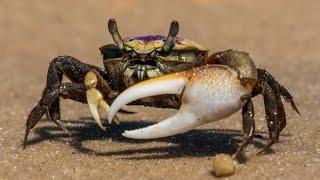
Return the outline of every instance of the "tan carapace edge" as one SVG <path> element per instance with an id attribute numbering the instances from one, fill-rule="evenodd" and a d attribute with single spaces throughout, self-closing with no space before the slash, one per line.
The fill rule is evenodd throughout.
<path id="1" fill-rule="evenodd" d="M 147 54 L 151 52 L 156 49 L 161 50 L 164 44 L 164 41 L 162 40 L 156 40 L 145 43 L 141 40 L 133 40 L 131 41 L 124 41 L 124 48 L 126 48 L 126 50 L 133 50 L 140 54 Z M 205 52 L 209 51 L 207 48 L 196 42 L 188 39 L 178 39 L 180 40 L 176 40 L 173 50 L 190 50 L 207 51 Z"/>

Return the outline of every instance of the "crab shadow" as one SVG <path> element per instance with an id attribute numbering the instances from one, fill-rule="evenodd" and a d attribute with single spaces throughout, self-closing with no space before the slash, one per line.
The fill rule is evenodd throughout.
<path id="1" fill-rule="evenodd" d="M 27 145 L 33 145 L 48 140 L 68 144 L 78 152 L 98 156 L 119 156 L 120 159 L 130 159 L 134 160 L 153 159 L 179 158 L 184 157 L 209 157 L 219 153 L 234 154 L 242 140 L 242 132 L 238 130 L 218 129 L 202 129 L 192 130 L 182 134 L 164 138 L 148 140 L 138 140 L 125 138 L 120 134 L 125 130 L 131 130 L 147 126 L 156 123 L 149 121 L 123 121 L 118 125 L 106 125 L 108 131 L 102 131 L 91 118 L 82 118 L 79 120 L 70 120 L 64 121 L 72 135 L 70 136 L 59 128 L 53 124 L 49 126 L 36 127 L 33 132 L 38 135 L 35 138 L 28 140 Z M 110 141 L 110 143 L 116 142 L 132 144 L 144 144 L 152 142 L 160 142 L 167 143 L 169 146 L 155 147 L 142 147 L 129 150 L 110 151 L 102 152 L 83 146 L 83 142 L 87 141 Z M 253 145 L 258 148 L 263 148 L 267 138 L 265 138 L 266 133 L 262 132 L 257 132 L 255 137 L 252 142 Z M 246 161 L 245 157 L 241 157 L 244 163 Z"/>

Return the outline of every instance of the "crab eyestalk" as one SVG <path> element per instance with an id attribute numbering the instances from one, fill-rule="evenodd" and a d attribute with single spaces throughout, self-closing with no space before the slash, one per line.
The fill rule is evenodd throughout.
<path id="1" fill-rule="evenodd" d="M 169 32 L 167 37 L 163 46 L 163 52 L 167 53 L 171 51 L 172 50 L 174 46 L 174 42 L 179 31 L 179 23 L 176 21 L 172 21 L 171 23 Z"/>
<path id="2" fill-rule="evenodd" d="M 110 19 L 108 23 L 108 29 L 114 41 L 117 45 L 119 49 L 123 50 L 124 45 L 123 40 L 121 37 L 120 32 L 119 34 L 117 23 L 115 19 Z"/>
<path id="3" fill-rule="evenodd" d="M 89 109 L 93 117 L 96 121 L 99 126 L 102 130 L 106 130 L 106 129 L 102 124 L 101 120 L 99 116 L 98 108 L 102 108 L 106 111 L 107 115 L 108 115 L 110 108 L 109 106 L 104 99 L 103 95 L 102 94 L 96 87 L 98 83 L 98 79 L 96 75 L 93 71 L 91 71 L 87 73 L 85 77 L 84 83 L 87 89 L 86 94 L 87 98 L 87 102 L 89 106 Z M 118 122 L 117 119 L 116 122 Z"/>

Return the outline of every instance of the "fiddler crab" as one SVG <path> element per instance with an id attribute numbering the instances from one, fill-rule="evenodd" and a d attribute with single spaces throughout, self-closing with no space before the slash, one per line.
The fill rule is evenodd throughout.
<path id="1" fill-rule="evenodd" d="M 177 113 L 163 121 L 147 127 L 129 131 L 124 131 L 123 136 L 135 139 L 149 139 L 166 137 L 182 133 L 207 123 L 223 119 L 242 109 L 243 141 L 239 146 L 233 157 L 237 157 L 251 141 L 255 133 L 254 110 L 252 99 L 255 95 L 263 94 L 267 124 L 270 140 L 260 153 L 267 149 L 277 141 L 280 133 L 286 125 L 286 116 L 281 98 L 290 103 L 294 111 L 299 112 L 293 100 L 293 96 L 265 70 L 257 68 L 248 53 L 234 50 L 229 50 L 208 55 L 208 49 L 201 45 L 191 40 L 178 37 L 179 25 L 177 21 L 172 22 L 167 36 L 157 35 L 151 35 L 128 38 L 122 38 L 118 30 L 117 23 L 113 18 L 108 21 L 108 29 L 115 43 L 102 46 L 100 50 L 103 58 L 104 68 L 86 64 L 71 56 L 59 56 L 53 59 L 49 66 L 47 76 L 47 83 L 39 102 L 32 110 L 27 119 L 24 141 L 25 146 L 29 132 L 39 121 L 44 114 L 65 132 L 70 134 L 63 124 L 60 119 L 60 98 L 69 99 L 88 104 L 92 115 L 101 129 L 106 130 L 99 117 L 98 108 L 102 108 L 107 112 L 109 124 L 115 119 L 118 123 L 117 112 L 126 104 L 178 109 Z M 64 74 L 71 82 L 61 82 Z"/>

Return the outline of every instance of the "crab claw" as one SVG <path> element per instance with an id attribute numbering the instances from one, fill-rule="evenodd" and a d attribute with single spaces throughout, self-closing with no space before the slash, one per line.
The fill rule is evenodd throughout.
<path id="1" fill-rule="evenodd" d="M 94 118 L 101 129 L 106 130 L 106 128 L 102 125 L 101 120 L 99 116 L 98 109 L 100 107 L 104 108 L 106 111 L 107 112 L 109 111 L 109 107 L 103 99 L 103 97 L 101 93 L 96 89 L 94 88 L 90 88 L 92 89 L 87 90 L 87 100 L 89 107 L 89 109 L 93 117 Z"/>
<path id="2" fill-rule="evenodd" d="M 145 97 L 157 95 L 170 94 L 181 94 L 183 91 L 188 80 L 186 76 L 182 73 L 176 73 L 156 78 L 139 83 L 136 85 L 132 86 L 119 95 L 110 108 L 110 112 L 108 118 L 110 124 L 116 112 L 121 109 L 122 105 L 124 105 L 135 100 Z M 186 111 L 181 110 L 181 113 L 177 113 L 175 116 L 168 119 L 159 123 L 149 127 L 131 131 L 125 131 L 123 134 L 125 137 L 137 139 L 147 139 L 163 137 L 172 135 L 176 134 L 180 132 L 184 132 L 191 124 L 192 128 L 196 122 L 193 114 Z"/>
<path id="3" fill-rule="evenodd" d="M 149 139 L 165 137 L 183 133 L 191 129 L 212 121 L 219 120 L 228 116 L 239 110 L 244 104 L 244 102 L 241 98 L 242 96 L 250 93 L 250 91 L 241 85 L 236 71 L 230 68 L 218 66 L 207 66 L 205 67 L 192 69 L 188 71 L 167 75 L 141 82 L 132 86 L 123 92 L 116 98 L 111 106 L 108 118 L 109 122 L 111 122 L 115 114 L 121 107 L 123 105 L 144 97 L 167 94 L 181 94 L 181 107 L 175 115 L 153 125 L 143 128 L 129 131 L 125 131 L 122 135 L 129 138 L 138 139 Z"/>
<path id="4" fill-rule="evenodd" d="M 176 74 L 172 74 L 156 78 L 141 82 L 128 88 L 116 98 L 112 105 L 112 108 L 110 108 L 110 112 L 108 118 L 109 123 L 111 123 L 117 111 L 119 111 L 123 105 L 127 104 L 135 100 L 145 97 L 157 95 L 168 94 L 181 94 L 184 88 L 184 86 L 187 81 L 186 77 L 178 73 L 174 73 Z"/>
<path id="5" fill-rule="evenodd" d="M 110 108 L 109 106 L 104 99 L 104 98 L 101 92 L 97 89 L 96 90 L 97 81 L 98 81 L 95 73 L 91 71 L 86 74 L 84 83 L 87 88 L 86 94 L 87 98 L 87 102 L 89 106 L 89 109 L 93 117 L 96 121 L 99 126 L 102 130 L 106 130 L 106 129 L 102 124 L 101 120 L 99 116 L 99 112 L 98 109 L 101 108 L 105 110 L 107 114 L 108 115 Z"/>

